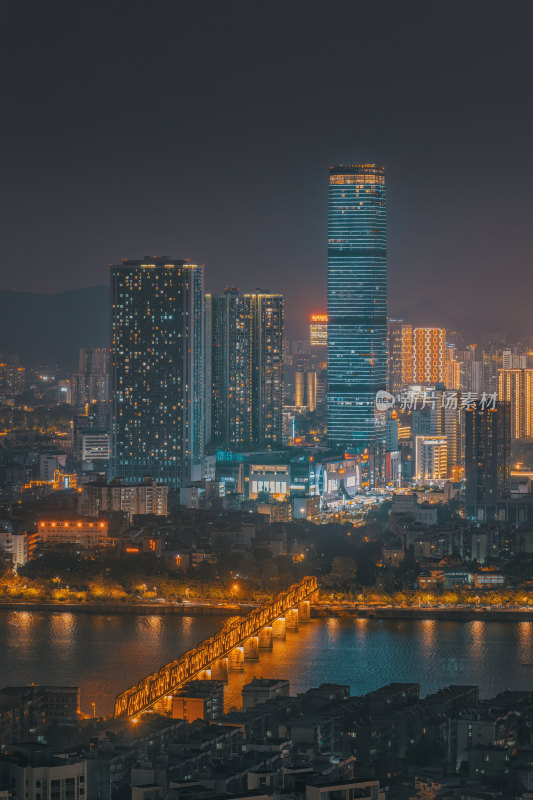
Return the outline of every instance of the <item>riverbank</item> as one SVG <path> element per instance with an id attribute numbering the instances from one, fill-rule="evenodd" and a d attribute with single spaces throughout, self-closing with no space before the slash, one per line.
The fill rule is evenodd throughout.
<path id="1" fill-rule="evenodd" d="M 367 619 L 393 619 L 459 621 L 485 620 L 490 621 L 533 621 L 533 609 L 527 610 L 512 608 L 502 608 L 494 609 L 490 608 L 428 607 L 401 607 L 379 608 L 355 606 L 322 605 L 312 608 L 312 617 L 353 617 Z"/>
<path id="2" fill-rule="evenodd" d="M 0 611 L 32 611 L 101 614 L 111 615 L 122 614 L 146 616 L 159 615 L 200 616 L 217 615 L 240 616 L 247 614 L 257 606 L 252 604 L 194 603 L 162 603 L 72 602 L 14 601 L 0 601 Z M 367 619 L 392 619 L 469 621 L 474 620 L 509 621 L 533 621 L 533 609 L 470 607 L 379 607 L 342 604 L 320 604 L 311 607 L 311 614 L 313 618 L 336 617 L 351 617 Z"/>

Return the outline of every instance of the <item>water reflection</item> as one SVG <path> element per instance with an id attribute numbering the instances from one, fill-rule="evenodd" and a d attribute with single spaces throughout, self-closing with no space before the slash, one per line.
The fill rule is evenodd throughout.
<path id="1" fill-rule="evenodd" d="M 259 662 L 245 662 L 244 673 L 231 673 L 226 691 L 226 707 L 239 706 L 241 686 L 255 676 L 289 678 L 293 693 L 324 682 L 348 683 L 353 694 L 364 693 L 392 681 L 419 681 L 422 695 L 452 683 L 470 683 L 480 685 L 481 696 L 491 696 L 509 686 L 520 689 L 529 689 L 533 670 L 521 665 L 533 662 L 533 622 L 456 622 L 330 618 L 313 620 L 300 626 L 299 632 L 287 631 L 286 640 L 274 640 L 272 651 L 261 651 Z M 117 615 L 0 611 L 0 686 L 30 683 L 63 683 L 82 687 L 82 709 L 92 714 L 92 701 L 96 702 L 99 714 L 110 713 L 115 695 L 217 631 L 225 621 L 223 616 L 190 617 Z"/>

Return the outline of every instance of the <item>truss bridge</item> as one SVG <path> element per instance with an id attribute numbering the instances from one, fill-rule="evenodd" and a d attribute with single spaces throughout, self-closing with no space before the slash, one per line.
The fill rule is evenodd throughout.
<path id="1" fill-rule="evenodd" d="M 114 708 L 114 717 L 133 717 L 167 697 L 183 684 L 192 679 L 205 677 L 224 678 L 229 670 L 243 670 L 245 660 L 258 660 L 260 649 L 272 649 L 272 638 L 284 638 L 286 629 L 297 629 L 299 622 L 310 620 L 310 603 L 318 597 L 316 577 L 306 577 L 244 617 L 232 620 L 216 634 L 185 653 L 116 697 Z"/>

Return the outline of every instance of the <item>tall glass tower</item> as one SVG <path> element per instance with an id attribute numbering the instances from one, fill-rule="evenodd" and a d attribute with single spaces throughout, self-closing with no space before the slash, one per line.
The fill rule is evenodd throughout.
<path id="1" fill-rule="evenodd" d="M 386 389 L 387 313 L 387 254 L 385 176 L 384 169 L 372 164 L 331 166 L 329 182 L 328 228 L 328 438 L 331 445 L 359 451 L 366 447 L 372 448 L 383 437 L 381 421 L 375 414 L 376 391 Z"/>

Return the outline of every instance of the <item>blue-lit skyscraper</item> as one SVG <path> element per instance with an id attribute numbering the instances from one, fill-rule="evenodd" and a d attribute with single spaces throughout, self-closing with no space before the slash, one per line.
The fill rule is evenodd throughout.
<path id="1" fill-rule="evenodd" d="M 375 392 L 386 388 L 387 311 L 387 250 L 385 178 L 384 169 L 371 164 L 336 166 L 330 168 L 328 218 L 328 437 L 331 445 L 356 450 L 373 445 L 383 437 L 382 429 L 375 415 Z"/>

